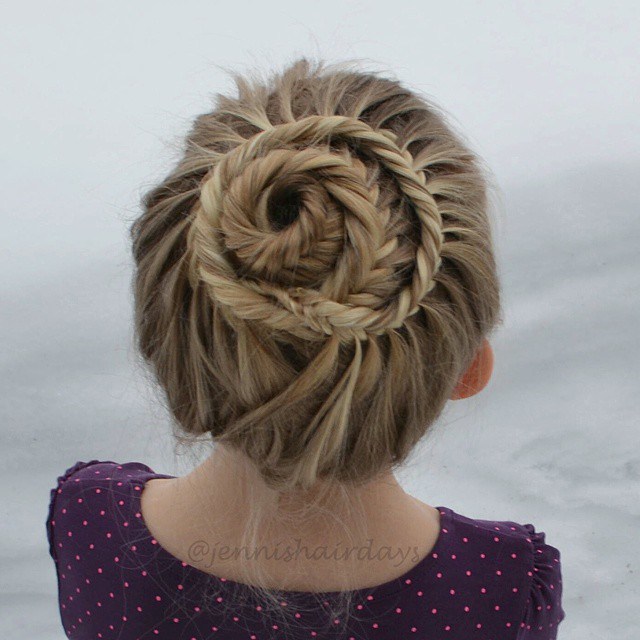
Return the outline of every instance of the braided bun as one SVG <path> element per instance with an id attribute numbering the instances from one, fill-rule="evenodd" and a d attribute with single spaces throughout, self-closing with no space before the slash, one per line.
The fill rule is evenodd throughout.
<path id="1" fill-rule="evenodd" d="M 318 479 L 359 484 L 404 461 L 441 411 L 482 342 L 499 320 L 500 298 L 487 209 L 487 180 L 478 158 L 451 128 L 437 108 L 393 79 L 301 59 L 263 83 L 236 76 L 238 97 L 218 96 L 216 108 L 196 118 L 188 137 L 184 156 L 164 180 L 144 196 L 142 216 L 132 225 L 136 337 L 138 348 L 166 395 L 168 407 L 182 434 L 207 434 L 247 456 L 268 485 L 279 490 L 312 486 Z"/>
<path id="2" fill-rule="evenodd" d="M 443 241 L 442 221 L 435 200 L 426 187 L 424 174 L 414 170 L 412 154 L 397 147 L 395 134 L 387 130 L 373 130 L 368 124 L 351 117 L 313 115 L 294 122 L 275 125 L 247 140 L 220 159 L 204 179 L 189 238 L 191 276 L 201 278 L 207 285 L 213 299 L 242 320 L 258 320 L 271 327 L 313 341 L 335 334 L 341 341 L 366 340 L 369 334 L 380 335 L 403 324 L 406 318 L 417 312 L 422 301 L 435 284 L 434 276 L 441 264 L 440 252 Z M 379 262 L 398 247 L 397 238 L 386 238 L 384 223 L 390 216 L 378 212 L 378 187 L 368 188 L 366 166 L 357 158 L 311 145 L 335 139 L 348 141 L 391 173 L 416 213 L 421 229 L 412 281 L 390 300 L 371 293 L 384 277 Z M 294 193 L 299 197 L 298 217 L 283 229 L 275 229 L 270 215 L 279 192 Z M 239 278 L 227 253 L 235 255 L 247 277 Z M 303 286 L 307 280 L 316 280 L 319 270 L 323 278 L 319 290 Z M 332 270 L 326 259 L 339 255 Z M 289 280 L 289 286 L 280 286 L 277 279 Z"/>

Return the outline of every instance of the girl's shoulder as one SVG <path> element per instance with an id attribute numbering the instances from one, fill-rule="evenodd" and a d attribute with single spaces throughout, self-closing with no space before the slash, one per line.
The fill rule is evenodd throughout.
<path id="1" fill-rule="evenodd" d="M 124 516 L 135 502 L 136 493 L 140 493 L 147 479 L 159 477 L 171 477 L 164 474 L 159 474 L 146 464 L 135 461 L 121 463 L 116 461 L 95 459 L 88 461 L 78 461 L 58 476 L 55 485 L 50 491 L 46 524 L 46 529 L 50 556 L 57 561 L 57 549 L 62 546 L 62 541 L 56 539 L 56 524 L 65 523 L 66 535 L 71 538 L 74 532 L 68 525 L 80 523 L 77 535 L 82 535 L 82 526 L 86 527 L 98 517 L 106 522 L 118 514 Z M 128 520 L 123 518 L 122 524 L 128 525 Z M 133 517 L 141 517 L 134 513 Z"/>
<path id="2" fill-rule="evenodd" d="M 473 518 L 446 508 L 447 513 L 448 535 L 452 535 L 459 558 L 461 549 L 468 548 L 467 557 L 475 559 L 475 566 L 482 570 L 486 588 L 482 593 L 488 593 L 488 589 L 506 585 L 516 598 L 521 630 L 517 638 L 555 638 L 555 629 L 566 616 L 562 604 L 562 571 L 560 550 L 548 541 L 545 531 L 537 529 L 534 524 L 507 520 Z"/>

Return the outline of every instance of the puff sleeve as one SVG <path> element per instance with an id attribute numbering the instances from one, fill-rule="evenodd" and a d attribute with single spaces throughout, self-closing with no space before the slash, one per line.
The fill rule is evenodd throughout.
<path id="1" fill-rule="evenodd" d="M 531 565 L 527 575 L 530 579 L 528 595 L 521 620 L 517 640 L 556 640 L 559 624 L 565 617 L 565 613 L 562 607 L 562 578 L 560 556 L 560 550 L 546 543 L 544 532 L 535 530 L 533 524 L 525 524 L 526 540 L 530 545 L 531 555 Z"/>
<path id="2" fill-rule="evenodd" d="M 72 488 L 69 481 L 79 471 L 87 467 L 100 462 L 99 460 L 93 460 L 86 462 L 78 461 L 57 478 L 57 483 L 55 487 L 50 490 L 48 510 L 46 521 L 46 531 L 50 556 L 57 563 L 57 559 L 54 536 L 55 521 L 57 510 L 65 505 L 61 504 L 68 502 Z"/>

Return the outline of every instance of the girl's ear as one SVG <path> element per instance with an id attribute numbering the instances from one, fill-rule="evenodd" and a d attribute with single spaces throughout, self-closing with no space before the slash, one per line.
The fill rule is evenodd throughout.
<path id="1" fill-rule="evenodd" d="M 451 397 L 452 400 L 463 399 L 474 395 L 480 392 L 488 383 L 492 374 L 494 362 L 494 356 L 492 347 L 486 338 L 471 364 L 460 380 Z"/>

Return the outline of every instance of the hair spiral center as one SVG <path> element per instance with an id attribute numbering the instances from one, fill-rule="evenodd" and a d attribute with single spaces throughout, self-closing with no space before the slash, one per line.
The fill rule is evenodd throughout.
<path id="1" fill-rule="evenodd" d="M 313 116 L 265 129 L 221 157 L 204 178 L 188 236 L 190 282 L 204 282 L 212 298 L 225 307 L 232 318 L 261 321 L 272 328 L 315 341 L 336 334 L 342 342 L 367 339 L 369 334 L 381 334 L 401 326 L 407 317 L 417 312 L 424 297 L 435 285 L 434 277 L 440 267 L 443 227 L 437 204 L 427 188 L 424 174 L 414 170 L 411 153 L 398 147 L 392 131 L 371 128 L 367 123 L 349 116 Z M 328 145 L 331 141 L 353 143 L 392 175 L 415 213 L 420 229 L 412 280 L 389 300 L 371 293 L 383 276 L 379 262 L 397 248 L 398 240 L 386 237 L 385 218 L 377 208 L 378 188 L 366 185 L 366 165 L 356 156 L 333 152 Z"/>

